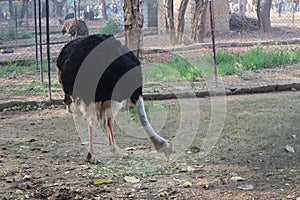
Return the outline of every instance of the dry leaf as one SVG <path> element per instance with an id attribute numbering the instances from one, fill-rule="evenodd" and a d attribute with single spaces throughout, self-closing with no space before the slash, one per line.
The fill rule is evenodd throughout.
<path id="1" fill-rule="evenodd" d="M 125 176 L 124 179 L 126 182 L 131 183 L 137 183 L 141 180 L 137 178 L 132 176 Z"/>
<path id="2" fill-rule="evenodd" d="M 204 179 L 202 180 L 201 181 L 197 183 L 197 185 L 205 189 L 208 189 L 212 187 L 212 185 L 207 181 L 209 180 Z"/>
<path id="3" fill-rule="evenodd" d="M 183 186 L 185 188 L 190 188 L 192 185 L 192 183 L 188 181 L 184 181 Z"/>
<path id="4" fill-rule="evenodd" d="M 46 183 L 42 185 L 43 188 L 54 187 L 52 186 L 57 186 L 60 184 L 58 183 Z"/>
<path id="5" fill-rule="evenodd" d="M 242 177 L 238 176 L 235 176 L 230 179 L 232 181 L 244 181 L 246 180 Z"/>
<path id="6" fill-rule="evenodd" d="M 106 178 L 99 178 L 101 179 L 97 179 L 94 183 L 95 185 L 108 184 L 112 183 L 114 181 L 112 179 Z"/>
<path id="7" fill-rule="evenodd" d="M 243 190 L 253 190 L 254 188 L 254 186 L 252 185 L 241 185 L 237 187 L 238 189 Z"/>
<path id="8" fill-rule="evenodd" d="M 24 175 L 23 180 L 26 180 L 24 181 L 32 179 L 32 176 L 30 175 Z"/>
<path id="9" fill-rule="evenodd" d="M 286 151 L 289 152 L 294 153 L 295 151 L 293 147 L 289 145 L 286 145 L 285 148 Z"/>
<path id="10" fill-rule="evenodd" d="M 22 190 L 18 189 L 17 189 L 15 193 L 18 195 L 23 195 L 24 194 Z"/>

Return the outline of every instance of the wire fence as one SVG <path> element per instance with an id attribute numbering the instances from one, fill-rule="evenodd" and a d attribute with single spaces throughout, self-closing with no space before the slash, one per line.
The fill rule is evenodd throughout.
<path id="1" fill-rule="evenodd" d="M 24 62 L 31 60 L 36 61 L 37 68 L 35 80 L 30 83 L 25 76 L 27 87 L 24 93 L 27 100 L 32 99 L 36 100 L 39 89 L 47 90 L 47 87 L 43 86 L 35 85 L 38 78 L 47 82 L 47 74 L 42 71 L 51 71 L 47 67 L 47 60 L 46 9 L 45 0 L 28 0 L 26 1 L 0 1 L 0 48 L 3 52 L 0 56 L 0 67 L 5 67 L 5 63 L 13 61 Z M 272 29 L 271 33 L 262 33 L 257 30 L 257 17 L 255 4 L 248 3 L 245 9 L 240 5 L 240 0 L 213 1 L 216 36 L 216 45 L 220 50 L 221 44 L 233 44 L 240 47 L 240 43 L 267 44 L 269 40 L 274 44 L 280 44 L 287 40 L 287 44 L 300 39 L 299 29 L 300 17 L 299 6 L 288 1 L 285 4 L 274 1 L 271 10 L 271 23 Z M 106 5 L 101 4 L 104 1 L 96 0 L 77 0 L 75 5 L 73 0 L 67 0 L 66 3 L 58 3 L 65 1 L 56 1 L 58 4 L 53 4 L 53 1 L 49 1 L 50 58 L 52 71 L 52 95 L 56 98 L 61 98 L 61 90 L 57 79 L 55 67 L 55 61 L 62 48 L 71 38 L 66 34 L 62 35 L 62 27 L 67 18 L 74 18 L 74 5 L 76 8 L 76 18 L 84 21 L 88 28 L 89 34 L 102 33 L 106 33 L 115 34 L 122 41 L 124 41 L 123 33 L 124 20 L 123 1 L 106 1 Z M 207 33 L 204 39 L 205 45 L 194 45 L 191 39 L 191 29 L 195 6 L 193 0 L 190 0 L 185 13 L 185 30 L 184 28 L 185 39 L 182 44 L 171 44 L 168 30 L 166 28 L 165 8 L 164 1 L 160 0 L 143 0 L 144 34 L 143 44 L 146 50 L 161 49 L 167 49 L 172 50 L 178 47 L 181 55 L 191 56 L 191 52 L 184 52 L 184 49 L 191 50 L 190 45 L 199 48 L 192 53 L 198 60 L 205 53 L 211 51 L 205 47 L 211 47 L 212 39 L 210 32 L 210 24 L 209 9 L 207 16 L 206 29 Z M 9 78 L 11 82 L 7 82 L 7 89 L 0 91 L 5 98 L 0 99 L 0 101 L 5 101 L 8 99 L 22 99 L 24 95 L 19 97 L 17 90 L 19 79 Z M 171 57 L 167 54 L 161 55 L 148 55 L 148 59 L 157 62 L 162 62 Z M 179 1 L 174 1 L 174 20 L 175 24 L 178 22 L 177 17 L 179 13 Z M 247 21 L 243 21 L 239 18 L 233 18 L 240 15 L 244 13 Z M 45 90 L 39 96 L 45 100 Z M 15 77 L 14 70 L 9 77 Z M 256 27 L 252 27 L 252 21 Z M 27 93 L 33 96 L 29 98 Z"/>
<path id="2" fill-rule="evenodd" d="M 273 1 L 271 11 L 271 25 L 273 29 L 270 34 L 261 35 L 257 30 L 251 30 L 250 24 L 246 27 L 241 28 L 236 26 L 232 20 L 233 16 L 245 12 L 246 19 L 253 20 L 257 20 L 255 1 L 248 0 L 244 10 L 241 4 L 241 0 L 227 0 L 222 1 L 214 1 L 214 15 L 216 30 L 216 43 L 229 42 L 239 40 L 243 42 L 251 41 L 258 42 L 262 40 L 270 40 L 275 38 L 277 40 L 293 39 L 298 38 L 298 29 L 300 22 L 300 14 L 299 3 L 296 3 L 297 0 L 288 1 L 278 0 Z M 76 14 L 77 18 L 83 20 L 89 29 L 89 34 L 102 33 L 119 33 L 123 31 L 123 23 L 124 17 L 122 0 L 116 1 L 106 1 L 105 6 L 101 0 L 77 0 L 75 4 L 73 0 L 65 0 L 61 1 L 49 1 L 50 10 L 50 44 L 57 44 L 64 43 L 70 40 L 68 34 L 62 36 L 62 27 L 66 19 L 74 16 L 74 5 L 76 8 Z M 26 50 L 32 50 L 36 42 L 35 33 L 36 30 L 39 37 L 37 42 L 46 43 L 46 9 L 44 0 L 25 0 L 23 1 L 0 1 L 0 48 L 13 47 L 13 48 L 30 47 Z M 168 34 L 165 23 L 165 8 L 164 1 L 160 0 L 143 0 L 144 27 L 144 32 L 145 36 L 152 35 L 158 36 L 156 40 L 148 42 L 146 37 L 144 44 L 147 47 L 164 47 L 168 44 Z M 194 11 L 194 1 L 190 0 L 185 15 L 185 34 L 188 41 L 185 45 L 192 42 L 190 38 L 192 22 Z M 174 21 L 176 22 L 179 11 L 179 5 L 180 1 L 174 1 Z M 207 32 L 204 42 L 209 43 L 211 42 L 209 21 L 206 26 Z M 31 52 L 26 55 L 22 55 L 19 59 L 31 59 L 33 55 Z M 61 47 L 51 48 L 53 55 L 57 54 Z M 18 55 L 13 58 L 18 59 Z"/>

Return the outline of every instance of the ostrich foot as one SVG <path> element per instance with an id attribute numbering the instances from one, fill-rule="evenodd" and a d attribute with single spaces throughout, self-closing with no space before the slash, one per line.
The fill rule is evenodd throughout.
<path id="1" fill-rule="evenodd" d="M 111 144 L 110 146 L 110 150 L 113 154 L 117 154 L 117 146 L 115 144 Z"/>
<path id="2" fill-rule="evenodd" d="M 151 140 L 154 145 L 156 150 L 159 152 L 163 152 L 165 155 L 167 159 L 167 161 L 169 161 L 169 157 L 172 152 L 174 152 L 173 145 L 173 144 L 167 141 L 163 138 L 159 136 L 153 136 L 149 138 L 151 139 Z"/>
<path id="3" fill-rule="evenodd" d="M 170 154 L 174 152 L 173 145 L 173 144 L 167 141 L 163 144 L 163 145 L 156 149 L 158 152 L 162 152 L 164 153 L 167 160 L 168 162 L 169 160 Z"/>
<path id="4" fill-rule="evenodd" d="M 92 153 L 88 152 L 87 156 L 86 157 L 85 162 L 91 163 L 92 164 L 96 164 L 100 163 L 95 157 Z"/>
<path id="5" fill-rule="evenodd" d="M 110 145 L 110 150 L 113 154 L 115 156 L 120 157 L 124 157 L 128 156 L 128 154 L 117 146 L 118 145 L 112 144 L 114 145 Z"/>

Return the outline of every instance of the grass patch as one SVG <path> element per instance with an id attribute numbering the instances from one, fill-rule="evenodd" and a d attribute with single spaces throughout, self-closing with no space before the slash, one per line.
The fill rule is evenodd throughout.
<path id="1" fill-rule="evenodd" d="M 46 94 L 48 91 L 48 83 L 46 82 L 42 83 L 38 81 L 31 81 L 33 82 L 29 82 L 31 83 L 25 86 L 26 93 L 27 92 L 35 93 L 40 92 Z"/>
<path id="2" fill-rule="evenodd" d="M 120 23 L 114 20 L 110 19 L 106 24 L 104 27 L 100 28 L 99 32 L 102 34 L 105 34 L 110 35 L 108 34 L 116 35 L 119 31 L 121 25 L 120 24 Z"/>
<path id="3" fill-rule="evenodd" d="M 32 32 L 28 32 L 30 31 L 23 30 L 20 32 L 16 32 L 15 28 L 13 23 L 11 23 L 10 22 L 9 27 L 7 31 L 0 31 L 0 40 L 6 40 L 23 39 L 30 39 L 34 37 L 34 33 Z"/>
<path id="4" fill-rule="evenodd" d="M 52 109 L 58 106 L 52 105 L 47 105 L 37 104 L 33 104 L 23 103 L 25 104 L 20 104 L 16 105 L 6 108 L 5 108 L 1 111 L 5 112 L 10 111 L 19 111 L 26 112 L 38 110 L 44 109 L 49 108 L 47 109 Z"/>
<path id="5" fill-rule="evenodd" d="M 175 56 L 164 64 L 155 64 L 155 65 L 143 70 L 143 78 L 145 82 L 164 81 L 168 82 L 173 81 L 184 81 L 182 80 L 194 81 L 202 77 L 203 75 L 201 68 L 197 67 L 193 65 L 185 59 L 181 57 L 177 56 Z"/>
<path id="6" fill-rule="evenodd" d="M 20 65 L 15 63 L 9 62 L 7 65 L 3 66 L 0 67 L 0 77 L 6 76 L 14 72 L 16 72 L 18 74 L 22 74 L 24 73 L 24 69 Z"/>
<path id="7" fill-rule="evenodd" d="M 177 109 L 178 108 L 174 105 L 168 104 L 156 104 L 149 102 L 151 103 L 145 103 L 144 105 L 147 116 L 150 116 L 151 111 L 152 113 L 167 112 Z M 136 108 L 133 108 L 129 110 L 130 118 L 135 119 L 139 119 L 138 115 L 137 110 Z"/>
<path id="8" fill-rule="evenodd" d="M 32 60 L 32 62 L 27 65 L 30 66 L 30 71 L 33 72 L 39 72 L 40 70 L 40 60 L 38 61 L 39 67 L 38 69 L 34 60 Z M 46 72 L 48 71 L 48 63 L 47 59 L 43 59 L 42 61 L 43 71 Z M 56 67 L 50 67 L 50 71 L 54 71 L 54 68 Z"/>
<path id="9" fill-rule="evenodd" d="M 153 166 L 153 163 L 150 161 L 145 161 L 141 162 L 142 159 L 137 155 L 131 155 L 131 156 L 125 159 L 114 158 L 110 159 L 105 163 L 107 163 L 112 167 L 97 165 L 97 166 L 87 170 L 87 175 L 92 178 L 110 178 L 112 173 L 113 174 L 113 178 L 119 181 L 123 181 L 124 176 L 134 176 L 138 178 L 150 178 L 156 175 L 169 175 L 173 173 L 172 169 L 168 166 L 160 165 L 162 166 Z M 136 170 L 137 168 L 141 170 Z"/>
<path id="10" fill-rule="evenodd" d="M 36 66 L 35 60 L 32 60 L 28 59 L 23 61 L 19 63 L 9 61 L 6 65 L 2 66 L 0 66 L 0 77 L 6 76 L 14 72 L 15 72 L 18 74 L 24 74 L 29 71 L 32 72 L 39 72 L 40 70 L 40 68 L 37 69 Z M 47 59 L 43 59 L 42 64 L 43 62 L 43 71 L 46 72 L 48 71 Z M 51 66 L 50 71 L 54 71 L 56 67 L 52 67 Z M 39 64 L 40 66 L 40 61 Z"/>
<path id="11" fill-rule="evenodd" d="M 242 54 L 239 53 L 235 54 L 231 53 L 222 51 L 218 52 L 216 57 L 217 59 L 217 64 L 220 75 L 224 75 L 241 74 L 242 72 L 251 70 L 253 71 L 265 68 L 269 68 L 284 65 L 292 64 L 300 62 L 300 49 L 298 48 L 290 49 L 292 48 L 279 48 L 267 49 L 260 45 L 259 45 Z M 212 60 L 212 56 L 210 56 L 206 59 Z"/>
<path id="12" fill-rule="evenodd" d="M 247 71 L 253 71 L 265 68 L 270 68 L 282 65 L 288 65 L 300 62 L 300 48 L 290 48 L 286 47 L 278 48 L 265 48 L 260 45 L 258 45 L 243 54 L 239 53 L 232 53 L 224 51 L 218 51 L 216 56 L 218 71 L 221 76 L 237 74 L 240 75 Z M 175 56 L 165 63 L 163 64 L 158 63 L 150 67 L 143 69 L 143 78 L 146 83 L 157 82 L 165 82 L 188 81 L 194 82 L 200 79 L 204 76 L 212 72 L 211 64 L 212 67 L 213 59 L 212 54 L 209 54 L 204 57 L 204 62 L 199 65 L 194 65 L 187 60 L 179 56 Z"/>

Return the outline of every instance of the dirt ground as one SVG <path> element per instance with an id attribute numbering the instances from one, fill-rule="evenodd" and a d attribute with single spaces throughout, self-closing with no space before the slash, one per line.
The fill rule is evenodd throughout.
<path id="1" fill-rule="evenodd" d="M 170 162 L 166 162 L 165 158 L 154 151 L 148 139 L 140 139 L 120 133 L 116 126 L 116 142 L 123 149 L 127 150 L 128 156 L 115 156 L 105 153 L 104 146 L 97 150 L 99 164 L 95 165 L 84 162 L 87 151 L 85 142 L 80 140 L 80 133 L 76 132 L 72 115 L 68 114 L 63 107 L 59 107 L 28 112 L 10 111 L 0 113 L 1 138 L 0 143 L 0 194 L 1 200 L 10 199 L 227 199 L 300 199 L 300 162 L 299 153 L 300 149 L 299 132 L 300 92 L 275 93 L 226 97 L 227 104 L 226 119 L 221 134 L 213 148 L 205 157 L 201 157 L 198 153 L 209 123 L 211 116 L 212 99 L 208 98 L 186 100 L 201 108 L 200 123 L 195 142 L 178 157 L 174 155 Z M 158 101 L 153 104 L 163 105 L 167 110 L 167 119 L 160 133 L 166 137 L 171 136 L 167 133 L 176 131 L 181 116 L 186 116 L 192 114 L 179 109 L 174 100 L 168 101 Z M 153 110 L 152 123 L 155 117 L 161 110 Z M 132 180 L 124 181 L 128 177 L 135 177 L 137 181 Z M 288 150 L 287 145 L 293 148 L 294 152 Z M 234 177 L 242 180 L 235 182 Z M 101 140 L 106 143 L 107 138 Z"/>
<path id="2" fill-rule="evenodd" d="M 168 163 L 163 155 L 155 152 L 149 139 L 144 136 L 133 112 L 121 113 L 115 126 L 117 144 L 125 155 L 115 156 L 108 152 L 107 135 L 101 135 L 99 127 L 96 128 L 96 153 L 100 163 L 92 164 L 84 162 L 87 152 L 87 134 L 86 125 L 81 119 L 75 119 L 65 111 L 64 106 L 51 106 L 33 111 L 10 111 L 0 112 L 0 199 L 155 199 L 222 199 L 226 200 L 237 199 L 300 199 L 300 144 L 299 140 L 300 136 L 300 91 L 290 91 L 289 92 L 208 98 L 187 99 L 181 103 L 175 100 L 147 102 L 147 106 L 150 110 L 150 120 L 155 129 L 163 136 L 175 142 L 178 148 Z M 39 75 L 37 71 L 28 73 L 12 74 L 0 78 L 1 86 L 0 90 L 1 94 L 0 102 L 5 103 L 9 101 L 47 100 L 47 85 L 41 88 L 38 83 Z M 236 75 L 223 77 L 224 84 L 228 86 L 236 85 L 263 84 L 279 81 L 299 82 L 300 78 L 299 64 L 284 66 Z M 289 38 L 298 38 L 298 32 L 293 29 L 275 29 L 273 33 L 279 36 L 284 34 Z M 61 87 L 57 84 L 56 73 L 53 69 L 53 98 L 62 98 Z M 24 51 L 34 57 L 29 48 L 16 49 L 15 59 L 24 58 Z M 147 59 L 151 62 L 158 61 L 162 62 L 170 55 L 148 55 Z M 228 37 L 228 42 L 250 38 L 246 35 L 234 33 Z M 207 49 L 177 52 L 181 54 L 201 56 Z M 212 149 L 204 156 L 200 153 L 208 140 L 217 142 L 211 144 Z M 145 92 L 162 91 L 165 89 L 152 87 L 145 87 Z M 162 39 L 152 38 L 155 47 L 160 47 Z M 56 56 L 62 46 L 58 44 L 57 48 L 52 48 L 52 55 Z M 193 85 L 195 89 L 203 89 L 203 82 L 199 81 Z M 275 37 L 271 35 L 258 36 L 264 41 Z M 10 59 L 9 55 L 1 55 L 0 61 Z M 186 102 L 193 109 L 181 109 Z M 185 127 L 181 135 L 177 133 L 181 126 Z M 193 144 L 185 144 L 184 141 L 193 139 Z M 215 135 L 219 127 L 222 134 Z M 233 51 L 243 51 L 245 48 L 238 48 Z M 186 119 L 193 119 L 185 123 L 181 123 Z M 188 129 L 193 125 L 197 127 L 192 130 Z M 179 146 L 181 138 L 183 145 Z"/>

